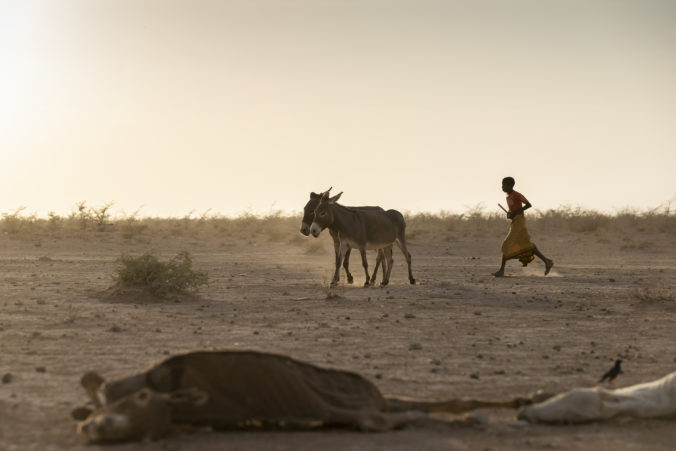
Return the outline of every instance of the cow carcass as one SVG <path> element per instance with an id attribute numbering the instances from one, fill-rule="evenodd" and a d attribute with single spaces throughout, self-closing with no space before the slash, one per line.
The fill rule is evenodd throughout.
<path id="1" fill-rule="evenodd" d="M 73 411 L 73 417 L 81 421 L 77 430 L 91 441 L 101 442 L 162 437 L 174 425 L 206 426 L 219 430 L 250 428 L 268 428 L 285 429 L 327 427 L 346 427 L 369 431 L 387 430 L 426 418 L 428 412 L 462 413 L 479 408 L 516 408 L 532 403 L 530 398 L 518 398 L 510 401 L 498 402 L 455 399 L 447 401 L 421 401 L 383 396 L 376 386 L 362 376 L 351 372 L 322 368 L 284 356 L 250 351 L 198 351 L 171 357 L 141 373 L 112 382 L 106 382 L 97 373 L 87 372 L 81 380 L 96 409 L 79 408 Z"/>
<path id="2" fill-rule="evenodd" d="M 528 406 L 521 410 L 518 415 L 519 419 L 531 422 L 554 423 L 577 423 L 606 420 L 617 417 L 628 416 L 643 418 L 651 418 L 676 416 L 676 371 L 660 379 L 650 382 L 630 386 L 613 390 L 600 387 L 574 389 L 551 398 L 543 402 Z"/>

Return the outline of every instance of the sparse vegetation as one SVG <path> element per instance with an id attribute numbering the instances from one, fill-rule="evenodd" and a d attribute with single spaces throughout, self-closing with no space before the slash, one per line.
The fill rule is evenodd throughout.
<path id="1" fill-rule="evenodd" d="M 655 286 L 641 287 L 635 289 L 631 291 L 631 297 L 643 304 L 666 303 L 672 303 L 676 302 L 676 293 L 669 289 L 664 284 L 660 284 Z"/>
<path id="2" fill-rule="evenodd" d="M 111 202 L 98 206 L 89 206 L 85 201 L 77 202 L 70 215 L 62 216 L 50 211 L 47 218 L 38 217 L 36 213 L 27 213 L 24 206 L 8 213 L 3 213 L 0 219 L 0 231 L 20 239 L 36 239 L 39 234 L 83 236 L 93 233 L 116 233 L 125 239 L 146 237 L 207 236 L 218 234 L 235 241 L 244 242 L 251 240 L 258 241 L 261 236 L 272 242 L 288 243 L 289 236 L 299 236 L 300 215 L 287 215 L 277 209 L 263 216 L 246 212 L 234 218 L 212 213 L 209 209 L 200 215 L 192 211 L 182 217 L 142 217 L 138 210 L 130 214 L 113 215 Z M 595 233 L 600 236 L 610 233 L 632 234 L 636 232 L 676 234 L 676 212 L 671 207 L 672 201 L 658 207 L 643 211 L 623 210 L 613 214 L 567 206 L 542 211 L 535 209 L 528 212 L 529 228 L 536 232 L 542 231 L 549 232 Z M 413 240 L 419 235 L 440 234 L 448 236 L 484 233 L 504 235 L 507 220 L 502 212 L 485 209 L 482 204 L 468 206 L 462 214 L 442 210 L 436 213 L 405 213 L 408 239 Z M 307 253 L 323 252 L 323 246 L 318 242 L 306 248 Z M 635 243 L 623 243 L 627 248 L 647 246 L 637 239 Z"/>
<path id="3" fill-rule="evenodd" d="M 65 315 L 63 319 L 63 322 L 67 324 L 71 324 L 75 322 L 81 315 L 81 309 L 71 304 L 69 304 L 66 309 Z"/>
<path id="4" fill-rule="evenodd" d="M 208 278 L 206 273 L 192 270 L 192 260 L 189 253 L 184 251 L 178 254 L 167 262 L 161 262 L 154 253 L 146 253 L 137 257 L 124 254 L 117 260 L 115 280 L 120 287 L 138 287 L 148 289 L 154 296 L 163 297 L 170 294 L 177 294 L 197 291 L 200 286 L 207 284 Z"/>

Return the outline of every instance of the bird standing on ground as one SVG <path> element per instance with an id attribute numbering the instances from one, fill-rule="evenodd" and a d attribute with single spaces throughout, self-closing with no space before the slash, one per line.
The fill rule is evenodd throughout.
<path id="1" fill-rule="evenodd" d="M 619 374 L 623 373 L 621 369 L 621 364 L 622 360 L 617 359 L 619 360 L 616 360 L 614 366 L 603 375 L 599 382 L 600 383 L 605 382 L 603 381 L 608 380 L 608 382 L 612 382 Z"/>

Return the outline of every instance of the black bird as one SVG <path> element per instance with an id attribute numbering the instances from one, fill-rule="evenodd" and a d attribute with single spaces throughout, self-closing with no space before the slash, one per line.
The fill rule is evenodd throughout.
<path id="1" fill-rule="evenodd" d="M 599 382 L 600 383 L 604 382 L 607 378 L 608 382 L 610 382 L 614 380 L 619 374 L 623 373 L 620 366 L 622 361 L 622 360 L 617 359 L 619 360 L 616 360 L 614 366 L 608 371 L 603 375 Z"/>

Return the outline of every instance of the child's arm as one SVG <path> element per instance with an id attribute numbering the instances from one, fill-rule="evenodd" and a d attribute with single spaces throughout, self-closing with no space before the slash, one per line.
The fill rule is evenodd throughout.
<path id="1" fill-rule="evenodd" d="M 508 218 L 511 219 L 515 217 L 517 215 L 522 213 L 526 210 L 532 207 L 532 206 L 528 200 L 522 195 L 520 195 L 520 200 L 524 205 L 518 209 L 513 212 L 508 213 Z"/>

